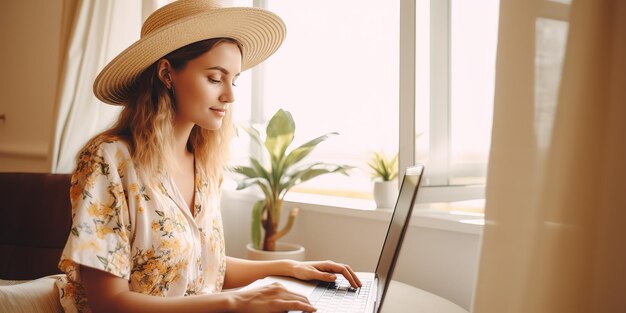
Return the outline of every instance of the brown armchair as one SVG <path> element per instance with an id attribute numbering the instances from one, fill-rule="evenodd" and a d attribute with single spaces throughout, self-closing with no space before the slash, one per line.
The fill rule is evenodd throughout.
<path id="1" fill-rule="evenodd" d="M 71 227 L 71 206 L 69 198 L 70 174 L 25 173 L 0 173 L 0 279 L 7 280 L 29 280 L 60 273 L 57 265 Z"/>

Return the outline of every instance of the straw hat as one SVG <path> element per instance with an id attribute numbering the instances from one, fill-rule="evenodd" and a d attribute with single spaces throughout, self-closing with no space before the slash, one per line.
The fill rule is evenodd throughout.
<path id="1" fill-rule="evenodd" d="M 257 8 L 235 7 L 226 7 L 221 0 L 179 0 L 160 8 L 147 18 L 142 28 L 140 39 L 119 54 L 102 70 L 94 81 L 93 90 L 97 98 L 104 102 L 115 105 L 124 105 L 133 90 L 135 78 L 152 64 L 172 51 L 192 43 L 207 39 L 225 37 L 237 40 L 242 46 L 242 71 L 250 68 L 261 62 L 273 54 L 284 40 L 286 29 L 282 20 L 272 12 Z"/>

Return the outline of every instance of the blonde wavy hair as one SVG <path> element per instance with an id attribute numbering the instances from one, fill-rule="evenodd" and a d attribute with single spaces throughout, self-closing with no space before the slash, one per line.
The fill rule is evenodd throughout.
<path id="1" fill-rule="evenodd" d="M 132 158 L 138 169 L 151 179 L 155 179 L 167 166 L 173 152 L 173 122 L 176 110 L 175 97 L 157 75 L 157 61 L 145 70 L 137 79 L 131 96 L 121 112 L 115 124 L 89 141 L 83 150 L 104 137 L 117 137 L 125 141 L 129 146 Z M 210 179 L 220 179 L 223 171 L 227 168 L 231 140 L 236 132 L 232 118 L 232 110 L 228 110 L 219 129 L 215 130 L 208 130 L 195 125 L 192 130 L 186 147 L 194 153 L 196 165 Z M 197 42 L 177 49 L 162 58 L 168 60 L 174 69 L 180 70 L 191 60 L 207 52 L 219 43 L 228 42 L 236 44 L 241 51 L 241 45 L 233 39 L 227 38 L 216 38 Z"/>

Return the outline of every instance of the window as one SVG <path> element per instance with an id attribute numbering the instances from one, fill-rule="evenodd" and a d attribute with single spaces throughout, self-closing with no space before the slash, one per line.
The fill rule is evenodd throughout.
<path id="1" fill-rule="evenodd" d="M 399 6 L 398 1 L 389 1 L 384 5 L 372 0 L 319 0 L 305 4 L 299 1 L 270 1 L 259 3 L 283 18 L 288 27 L 286 40 L 278 52 L 252 72 L 252 111 L 239 114 L 235 119 L 242 121 L 248 120 L 261 126 L 280 108 L 290 111 L 296 123 L 296 135 L 294 146 L 329 132 L 338 132 L 339 136 L 332 137 L 318 146 L 308 159 L 357 166 L 350 177 L 339 175 L 322 176 L 296 187 L 300 192 L 314 192 L 362 198 L 371 198 L 371 184 L 366 165 L 373 152 L 382 150 L 390 155 L 398 152 L 398 24 Z M 242 138 L 235 149 L 244 149 L 248 138 Z M 245 104 L 236 107 L 236 111 L 245 111 Z M 236 155 L 244 155 L 241 150 Z"/>
<path id="2" fill-rule="evenodd" d="M 495 64 L 499 1 L 495 0 L 479 0 L 470 2 L 459 0 L 438 1 L 418 0 L 415 7 L 416 30 L 415 73 L 415 161 L 427 164 L 425 183 L 429 186 L 447 186 L 485 184 L 485 180 L 491 133 L 491 126 L 495 77 Z"/>
<path id="3" fill-rule="evenodd" d="M 237 120 L 262 126 L 279 107 L 292 112 L 296 123 L 296 144 L 328 132 L 337 131 L 340 135 L 320 144 L 310 159 L 353 165 L 360 168 L 350 177 L 335 175 L 323 176 L 300 186 L 297 191 L 330 194 L 371 199 L 371 184 L 366 164 L 372 152 L 382 150 L 389 154 L 400 153 L 400 169 L 418 162 L 427 164 L 424 184 L 427 196 L 421 197 L 423 201 L 449 201 L 483 197 L 491 133 L 499 0 L 477 0 L 470 3 L 462 0 L 404 0 L 388 1 L 383 5 L 372 0 L 318 1 L 307 3 L 288 1 L 256 1 L 253 5 L 267 8 L 281 16 L 288 26 L 286 41 L 279 51 L 261 66 L 253 70 L 248 81 L 240 80 L 239 96 L 245 88 L 252 92 L 237 99 L 239 103 L 252 103 L 251 109 L 235 104 Z M 260 155 L 245 135 L 236 142 L 237 161 L 245 162 L 248 154 Z"/>

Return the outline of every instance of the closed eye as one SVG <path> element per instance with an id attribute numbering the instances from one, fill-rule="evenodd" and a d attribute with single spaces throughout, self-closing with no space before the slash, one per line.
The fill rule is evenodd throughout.
<path id="1" fill-rule="evenodd" d="M 209 77 L 208 79 L 209 81 L 210 82 L 214 84 L 219 84 L 223 82 L 220 80 L 216 80 Z M 231 84 L 233 87 L 237 87 L 237 86 L 234 80 Z"/>

